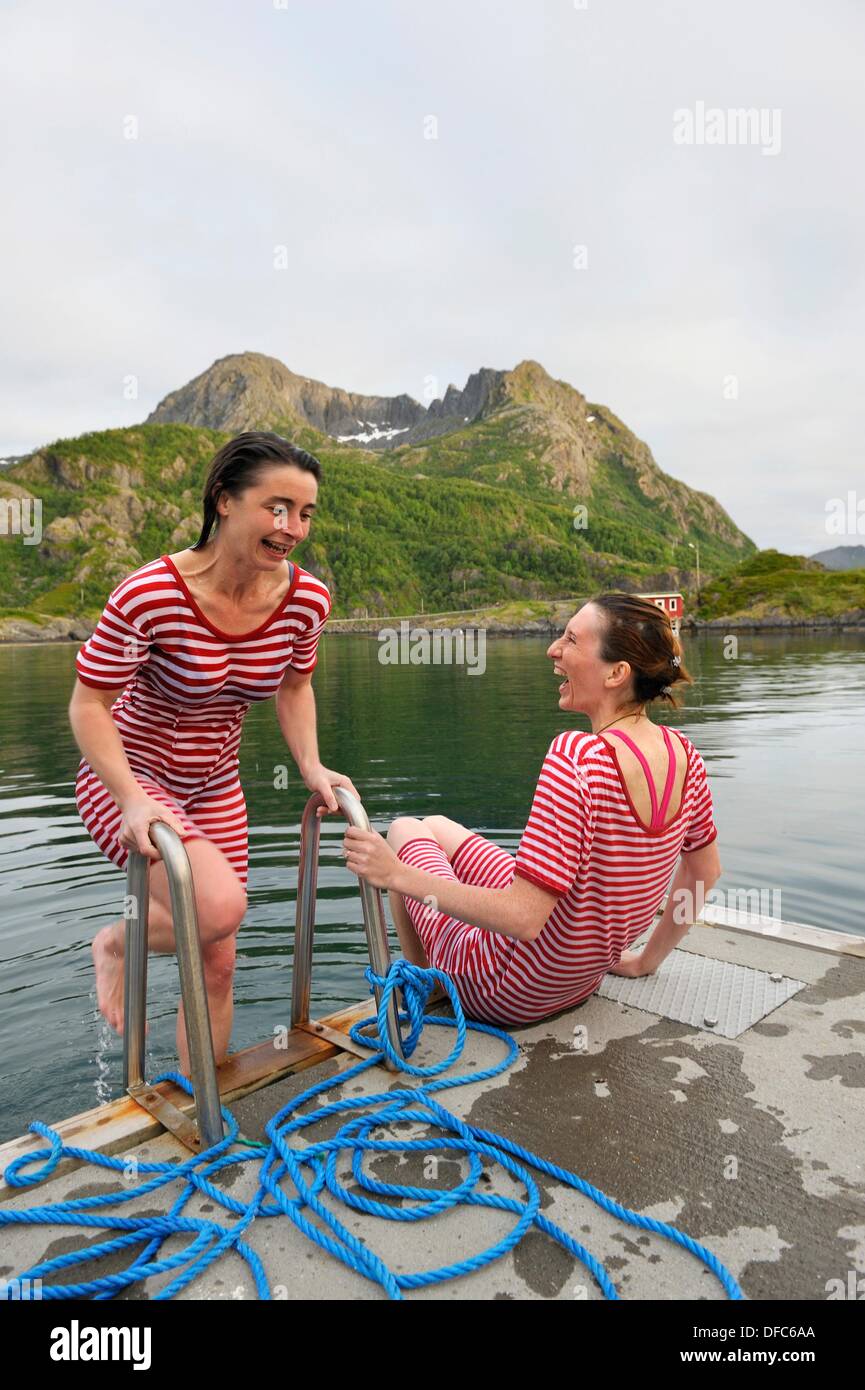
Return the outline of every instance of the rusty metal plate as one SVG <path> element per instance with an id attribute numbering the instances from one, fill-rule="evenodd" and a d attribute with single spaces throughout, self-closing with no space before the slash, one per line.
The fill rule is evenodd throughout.
<path id="1" fill-rule="evenodd" d="M 294 1025 L 296 1028 L 321 1038 L 365 1060 L 369 1059 L 374 1050 L 357 1043 L 347 1034 L 320 1021 L 311 1020 Z"/>
<path id="2" fill-rule="evenodd" d="M 201 1152 L 201 1141 L 196 1121 L 181 1111 L 155 1088 L 146 1084 L 127 1088 L 130 1097 L 157 1120 L 189 1149 L 194 1152 Z"/>

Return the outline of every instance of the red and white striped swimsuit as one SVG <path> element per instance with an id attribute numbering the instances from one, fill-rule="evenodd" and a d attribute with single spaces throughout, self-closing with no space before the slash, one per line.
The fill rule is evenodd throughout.
<path id="1" fill-rule="evenodd" d="M 597 735 L 566 731 L 553 739 L 543 763 L 531 811 L 515 857 L 475 833 L 461 843 L 451 862 L 431 839 L 416 838 L 403 846 L 398 857 L 420 869 L 467 884 L 503 889 L 518 875 L 557 895 L 558 901 L 540 934 L 532 941 L 521 941 L 461 922 L 409 897 L 404 902 L 432 965 L 450 974 L 467 1013 L 476 1019 L 501 1024 L 531 1023 L 573 1006 L 589 996 L 626 949 L 652 922 L 681 854 L 703 848 L 717 836 L 704 762 L 693 744 L 679 730 L 673 730 L 685 748 L 687 764 L 679 809 L 666 826 L 663 822 L 676 774 L 672 742 L 663 726 L 671 761 L 661 809 L 652 786 L 653 821 L 648 828 L 637 815 L 621 769 L 609 744 Z"/>
<path id="2" fill-rule="evenodd" d="M 110 709 L 135 779 L 150 796 L 169 807 L 189 831 L 182 838 L 204 837 L 217 843 L 246 887 L 248 863 L 246 804 L 238 777 L 238 750 L 243 719 L 251 703 L 274 696 L 287 667 L 307 673 L 316 665 L 318 642 L 332 605 L 327 587 L 295 564 L 289 589 L 278 608 L 253 631 L 243 634 L 224 633 L 206 618 L 170 557 L 162 556 L 127 576 L 110 595 L 96 629 L 77 654 L 76 671 L 81 682 L 98 689 L 126 687 Z M 83 757 L 76 780 L 76 799 L 81 818 L 99 849 L 119 868 L 125 867 L 128 850 L 117 841 L 121 810 Z"/>

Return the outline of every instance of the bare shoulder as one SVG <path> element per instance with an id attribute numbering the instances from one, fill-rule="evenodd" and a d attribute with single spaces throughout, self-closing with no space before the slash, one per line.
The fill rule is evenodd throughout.
<path id="1" fill-rule="evenodd" d="M 181 573 L 185 573 L 190 553 L 188 548 L 179 552 L 168 554 L 167 557 Z"/>
<path id="2" fill-rule="evenodd" d="M 695 745 L 682 730 L 668 726 L 670 731 L 684 747 L 689 758 L 693 757 L 697 752 Z"/>
<path id="3" fill-rule="evenodd" d="M 677 729 L 674 731 L 684 746 L 687 764 L 690 770 L 691 779 L 707 775 L 705 763 L 697 745 L 681 731 Z"/>

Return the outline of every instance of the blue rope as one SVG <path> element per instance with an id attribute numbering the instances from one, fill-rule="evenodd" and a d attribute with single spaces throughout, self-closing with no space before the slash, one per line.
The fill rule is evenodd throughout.
<path id="1" fill-rule="evenodd" d="M 175 1276 L 153 1297 L 167 1301 L 197 1278 L 227 1250 L 234 1250 L 248 1265 L 259 1299 L 272 1296 L 261 1258 L 242 1238 L 257 1218 L 285 1215 L 309 1239 L 349 1268 L 376 1283 L 393 1299 L 402 1299 L 405 1291 L 437 1284 L 483 1268 L 513 1249 L 533 1226 L 550 1236 L 589 1271 L 608 1300 L 619 1297 L 603 1265 L 583 1246 L 540 1212 L 540 1193 L 532 1168 L 570 1186 L 628 1224 L 664 1237 L 685 1248 L 715 1274 L 731 1299 L 744 1298 L 736 1280 L 712 1252 L 670 1225 L 627 1209 L 581 1178 L 498 1135 L 463 1122 L 434 1098 L 436 1092 L 493 1078 L 509 1068 L 520 1054 L 511 1036 L 487 1024 L 466 1022 L 454 985 L 446 974 L 397 960 L 383 978 L 366 969 L 369 986 L 380 988 L 376 1038 L 364 1035 L 369 1019 L 353 1026 L 350 1037 L 371 1049 L 371 1057 L 310 1087 L 275 1114 L 266 1126 L 268 1146 L 239 1139 L 237 1120 L 223 1108 L 226 1134 L 220 1143 L 182 1163 L 136 1163 L 136 1175 L 154 1175 L 126 1190 L 16 1211 L 0 1208 L 0 1225 L 68 1225 L 101 1229 L 109 1238 L 34 1266 L 7 1283 L 7 1299 L 18 1292 L 48 1299 L 108 1299 L 136 1282 L 172 1271 Z M 345 1226 L 324 1199 L 326 1193 L 353 1210 L 395 1221 L 416 1222 L 466 1204 L 512 1213 L 515 1219 L 508 1233 L 488 1248 L 468 1258 L 422 1272 L 398 1274 Z M 378 1181 L 363 1170 L 364 1154 L 397 1152 L 465 1155 L 469 1173 L 446 1191 Z M 48 1178 L 64 1157 L 126 1172 L 130 1160 L 63 1145 L 57 1132 L 37 1121 L 28 1127 L 51 1145 L 11 1161 L 4 1176 L 11 1187 L 31 1187 Z M 369 1095 L 345 1096 L 300 1114 L 301 1108 L 387 1059 L 412 1078 L 428 1078 L 422 1085 Z M 463 1076 L 444 1076 L 463 1053 L 467 1029 L 500 1039 L 507 1053 L 495 1066 Z M 80 1283 L 32 1285 L 73 1266 L 144 1245 L 126 1270 Z M 449 1057 L 425 1068 L 409 1063 L 425 1025 L 455 1028 L 456 1039 Z M 167 1214 L 154 1217 L 124 1217 L 107 1211 L 178 1181 L 183 1188 Z M 258 1188 L 250 1203 L 240 1202 L 210 1180 L 235 1163 L 259 1163 Z M 522 1199 L 477 1190 L 484 1168 L 483 1157 L 501 1166 L 525 1191 Z M 393 1050 L 387 1032 L 388 1011 L 395 988 L 401 989 L 405 1010 L 398 1016 L 408 1027 L 401 1058 Z M 197 1191 L 237 1219 L 228 1224 L 183 1215 L 183 1208 Z M 300 1145 L 288 1141 L 325 1119 L 348 1114 L 333 1138 Z M 425 1138 L 375 1139 L 374 1132 L 398 1123 L 421 1124 L 431 1131 Z M 453 1006 L 454 1019 L 423 1014 L 436 983 L 443 985 Z M 342 1153 L 350 1153 L 352 1172 L 359 1191 L 347 1190 L 336 1171 Z M 170 1237 L 188 1236 L 184 1249 L 160 1258 L 162 1244 Z M 171 1080 L 192 1096 L 190 1081 L 170 1070 L 154 1080 Z"/>

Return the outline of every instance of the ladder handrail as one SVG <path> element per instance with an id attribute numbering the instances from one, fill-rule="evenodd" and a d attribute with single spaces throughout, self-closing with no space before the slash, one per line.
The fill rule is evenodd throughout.
<path id="1" fill-rule="evenodd" d="M 199 1135 L 202 1149 L 211 1147 L 223 1139 L 223 1126 L 191 867 L 183 841 L 167 823 L 157 820 L 149 826 L 149 837 L 160 853 L 167 873 Z M 144 1071 L 150 859 L 136 850 L 129 850 L 127 868 L 127 895 L 124 907 L 126 930 L 124 981 L 124 1087 L 128 1093 L 145 1085 Z"/>
<path id="2" fill-rule="evenodd" d="M 292 1027 L 303 1027 L 309 1023 L 311 980 L 321 821 L 314 812 L 325 803 L 321 794 L 315 791 L 306 803 L 301 822 L 291 1020 Z M 381 891 L 359 878 L 364 925 L 372 970 L 381 978 L 387 974 L 391 961 Z M 368 817 L 360 801 L 344 787 L 333 787 L 340 811 L 351 825 L 367 831 L 371 828 Z M 396 1004 L 393 995 L 388 1012 L 388 1035 L 396 1056 L 404 1056 Z M 374 991 L 377 1005 L 380 1001 L 381 988 L 375 985 Z M 386 1064 L 389 1070 L 398 1070 L 389 1059 Z"/>

